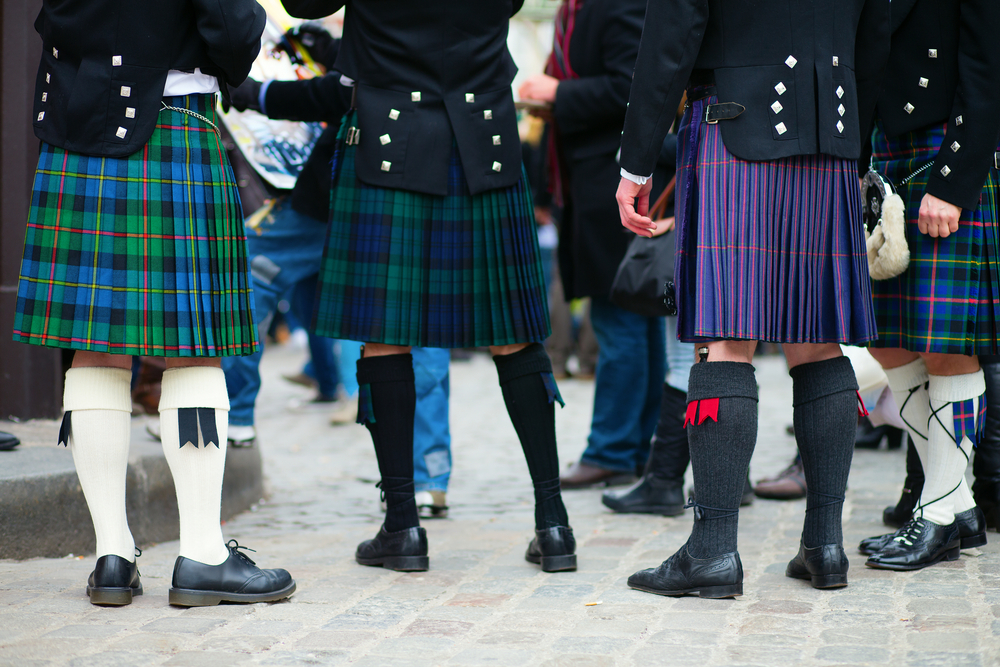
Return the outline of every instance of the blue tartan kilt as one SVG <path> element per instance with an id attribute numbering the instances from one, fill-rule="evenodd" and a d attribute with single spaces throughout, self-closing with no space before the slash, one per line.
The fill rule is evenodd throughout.
<path id="1" fill-rule="evenodd" d="M 924 129 L 893 138 L 888 138 L 880 124 L 873 133 L 873 166 L 897 186 L 906 208 L 906 237 L 911 257 L 908 269 L 897 278 L 872 282 L 879 337 L 876 347 L 903 348 L 915 352 L 971 355 L 980 354 L 997 354 L 1000 329 L 1000 175 L 995 168 L 990 168 L 977 211 L 963 210 L 958 232 L 941 239 L 920 233 L 918 226 L 919 210 L 928 183 L 930 170 L 923 171 L 903 186 L 897 185 L 916 171 L 935 160 L 946 133 L 945 125 Z"/>
<path id="2" fill-rule="evenodd" d="M 355 172 L 355 146 L 345 146 L 344 137 L 351 120 L 349 115 L 343 121 L 334 160 L 334 182 L 331 194 L 331 220 L 320 275 L 314 327 L 318 334 L 335 338 L 392 345 L 443 348 L 475 347 L 543 341 L 549 334 L 548 309 L 532 203 L 525 174 L 514 186 L 471 195 L 456 146 L 452 146 L 447 195 L 439 196 L 362 184 Z"/>
<path id="3" fill-rule="evenodd" d="M 703 123 L 704 105 L 717 102 L 714 96 L 694 101 L 682 120 L 679 136 L 677 184 L 677 257 L 675 273 L 679 316 L 677 337 L 686 342 L 729 339 L 792 343 L 837 343 L 863 345 L 876 338 L 856 162 L 824 155 L 806 155 L 765 162 L 749 162 L 733 156 L 724 145 L 719 125 Z"/>

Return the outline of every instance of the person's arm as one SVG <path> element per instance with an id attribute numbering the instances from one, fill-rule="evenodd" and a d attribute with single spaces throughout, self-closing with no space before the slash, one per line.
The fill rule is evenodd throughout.
<path id="1" fill-rule="evenodd" d="M 599 48 L 603 56 L 603 74 L 560 81 L 556 91 L 553 112 L 555 120 L 561 134 L 579 133 L 613 124 L 619 125 L 623 122 L 641 36 L 646 3 L 642 0 L 627 0 L 619 3 L 608 18 L 600 43 L 587 48 Z"/>
<path id="2" fill-rule="evenodd" d="M 340 72 L 333 71 L 324 76 L 306 80 L 283 81 L 271 80 L 263 93 L 264 103 L 262 111 L 270 118 L 309 122 L 320 122 L 337 123 L 350 107 L 351 88 L 340 84 Z"/>
<path id="3" fill-rule="evenodd" d="M 224 72 L 225 84 L 238 85 L 245 80 L 260 49 L 260 42 L 266 19 L 265 10 L 254 0 L 194 0 L 197 29 L 205 44 L 206 50 L 213 63 Z"/>
<path id="4" fill-rule="evenodd" d="M 874 124 L 876 104 L 883 87 L 885 69 L 890 55 L 891 35 L 890 0 L 867 0 L 861 14 L 856 36 L 854 65 L 857 91 L 860 137 L 862 150 L 859 162 L 859 171 L 862 175 L 867 172 L 871 153 L 871 135 Z"/>
<path id="5" fill-rule="evenodd" d="M 282 0 L 282 4 L 288 13 L 293 17 L 307 19 L 316 19 L 331 15 L 346 5 L 346 0 Z"/>

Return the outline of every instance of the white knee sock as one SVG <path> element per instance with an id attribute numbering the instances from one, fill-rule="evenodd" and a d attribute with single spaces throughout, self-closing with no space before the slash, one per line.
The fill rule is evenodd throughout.
<path id="1" fill-rule="evenodd" d="M 224 375 L 222 369 L 209 367 L 186 367 L 166 370 L 163 375 L 160 406 L 161 438 L 166 458 L 173 477 L 177 496 L 180 524 L 180 555 L 208 565 L 219 565 L 230 556 L 221 532 L 221 497 L 226 454 L 229 401 Z M 199 424 L 197 442 L 180 443 L 179 411 L 184 408 L 206 408 L 214 410 L 218 443 L 205 443 L 203 435 L 204 424 Z"/>
<path id="2" fill-rule="evenodd" d="M 917 452 L 922 465 L 926 470 L 927 460 L 927 427 L 930 411 L 927 385 L 929 377 L 924 359 L 918 359 L 901 367 L 885 370 L 889 382 L 889 386 L 904 422 L 908 425 L 907 430 L 909 437 Z"/>
<path id="3" fill-rule="evenodd" d="M 132 406 L 130 388 L 131 372 L 116 368 L 86 367 L 69 369 L 66 374 L 64 393 L 64 410 L 69 413 L 71 435 L 67 444 L 71 450 L 80 483 L 90 511 L 96 535 L 98 556 L 116 555 L 133 562 L 135 557 L 135 545 L 127 522 L 125 496 Z"/>
<path id="4" fill-rule="evenodd" d="M 984 373 L 980 370 L 974 373 L 955 376 L 929 376 L 929 394 L 931 415 L 929 420 L 927 460 L 924 464 L 925 482 L 920 501 L 923 516 L 933 522 L 942 525 L 950 524 L 954 519 L 955 513 L 970 509 L 974 504 L 965 479 L 965 474 L 974 443 L 970 437 L 963 437 L 960 443 L 955 443 L 954 409 L 957 402 L 971 401 L 971 414 L 978 414 L 980 398 L 985 391 Z"/>

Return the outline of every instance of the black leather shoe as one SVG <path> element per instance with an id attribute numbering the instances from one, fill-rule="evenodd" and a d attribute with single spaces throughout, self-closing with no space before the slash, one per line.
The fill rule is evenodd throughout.
<path id="1" fill-rule="evenodd" d="M 916 449 L 911 442 L 907 447 L 906 468 L 906 476 L 899 502 L 894 506 L 886 507 L 883 513 L 883 524 L 898 529 L 908 522 L 912 516 L 915 507 L 921 495 L 924 483 L 924 472 Z"/>
<path id="2" fill-rule="evenodd" d="M 662 479 L 653 474 L 646 474 L 634 485 L 622 491 L 605 491 L 602 496 L 602 502 L 605 506 L 618 513 L 639 513 L 658 514 L 666 516 L 676 516 L 684 513 L 683 479 Z"/>
<path id="3" fill-rule="evenodd" d="M 841 544 L 828 544 L 813 548 L 806 548 L 800 541 L 800 548 L 797 556 L 790 561 L 786 569 L 786 577 L 810 580 L 813 587 L 819 589 L 827 589 L 838 588 L 847 586 L 847 574 L 849 567 L 849 562 Z"/>
<path id="4" fill-rule="evenodd" d="M 20 444 L 20 440 L 12 434 L 7 432 L 0 432 L 0 451 L 12 450 Z"/>
<path id="5" fill-rule="evenodd" d="M 629 577 L 628 584 L 631 588 L 660 595 L 670 596 L 697 595 L 703 598 L 732 598 L 743 594 L 743 570 L 738 552 L 733 552 L 705 559 L 694 558 L 688 553 L 686 543 L 681 549 L 658 567 L 639 571 Z"/>
<path id="6" fill-rule="evenodd" d="M 142 595 L 143 591 L 136 562 L 131 562 L 117 555 L 105 555 L 98 559 L 94 571 L 90 574 L 86 591 L 92 604 L 106 606 L 121 606 L 131 604 L 133 596 Z"/>
<path id="7" fill-rule="evenodd" d="M 884 437 L 887 441 L 887 449 L 892 450 L 898 449 L 902 446 L 903 442 L 904 431 L 896 427 L 887 425 L 875 427 L 865 418 L 858 427 L 856 433 L 855 447 L 865 449 L 878 449 Z"/>
<path id="8" fill-rule="evenodd" d="M 524 558 L 529 562 L 541 565 L 541 569 L 546 572 L 573 571 L 578 567 L 575 552 L 576 542 L 571 528 L 566 526 L 558 526 L 535 531 L 536 535 L 529 545 Z"/>
<path id="9" fill-rule="evenodd" d="M 388 533 L 383 526 L 376 537 L 358 544 L 355 560 L 360 564 L 372 566 L 380 566 L 397 571 L 425 571 L 429 569 L 428 544 L 425 529 L 418 526 Z"/>
<path id="10" fill-rule="evenodd" d="M 961 549 L 968 549 L 982 546 L 987 543 L 985 518 L 980 508 L 975 507 L 955 515 L 955 522 L 958 527 Z M 866 555 L 871 555 L 877 553 L 891 542 L 894 537 L 900 533 L 898 532 L 865 539 L 859 544 L 859 553 Z"/>
<path id="11" fill-rule="evenodd" d="M 944 527 L 922 518 L 914 518 L 898 531 L 886 546 L 868 558 L 866 565 L 873 568 L 907 571 L 921 569 L 944 560 L 951 561 L 959 559 L 961 542 L 957 524 L 954 522 Z"/>
<path id="12" fill-rule="evenodd" d="M 270 602 L 281 600 L 290 596 L 296 590 L 296 584 L 285 569 L 261 569 L 246 555 L 238 549 L 244 549 L 233 539 L 226 544 L 230 554 L 226 561 L 218 565 L 212 566 L 180 556 L 176 559 L 173 572 L 172 586 L 169 590 L 168 599 L 171 605 L 190 607 L 218 605 L 222 602 L 245 603 Z"/>

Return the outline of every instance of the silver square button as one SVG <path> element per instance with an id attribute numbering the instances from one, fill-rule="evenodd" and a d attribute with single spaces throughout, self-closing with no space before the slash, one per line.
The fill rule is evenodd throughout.
<path id="1" fill-rule="evenodd" d="M 384 134 L 379 137 L 379 140 L 382 145 L 386 145 L 392 142 L 389 134 Z"/>
<path id="2" fill-rule="evenodd" d="M 789 55 L 787 59 L 784 61 L 786 65 L 790 68 L 794 68 L 798 62 L 796 58 L 793 57 L 795 56 Z"/>
<path id="3" fill-rule="evenodd" d="M 781 112 L 783 108 L 779 101 L 775 101 L 771 106 L 772 111 L 776 114 Z"/>
<path id="4" fill-rule="evenodd" d="M 936 49 L 929 49 L 928 52 L 928 57 L 934 59 L 938 58 L 938 50 Z"/>
<path id="5" fill-rule="evenodd" d="M 112 57 L 112 65 L 116 67 L 122 65 L 122 56 L 118 55 Z"/>
<path id="6" fill-rule="evenodd" d="M 845 91 L 842 86 L 838 86 L 836 93 L 838 98 L 843 98 Z"/>
<path id="7" fill-rule="evenodd" d="M 46 82 L 46 83 L 50 83 L 51 82 L 51 78 L 50 73 L 46 73 L 46 78 L 45 76 Z"/>
<path id="8" fill-rule="evenodd" d="M 45 113 L 44 111 L 40 112 L 39 112 L 37 116 L 37 121 L 41 121 L 44 119 Z"/>
<path id="9" fill-rule="evenodd" d="M 501 136 L 499 135 L 493 135 L 492 140 L 493 146 L 497 146 L 501 145 Z"/>
<path id="10" fill-rule="evenodd" d="M 42 102 L 46 102 L 47 100 L 47 92 L 43 92 L 41 96 L 41 100 Z"/>
<path id="11" fill-rule="evenodd" d="M 131 88 L 128 86 L 122 86 L 120 90 L 120 95 L 123 97 L 130 97 L 131 92 Z"/>
<path id="12" fill-rule="evenodd" d="M 958 142 L 956 141 L 952 143 L 950 147 L 952 151 L 957 153 L 960 149 L 962 145 Z"/>
<path id="13" fill-rule="evenodd" d="M 941 175 L 946 177 L 950 174 L 952 170 L 946 165 L 945 164 L 940 171 Z"/>
<path id="14" fill-rule="evenodd" d="M 411 93 L 411 101 L 414 102 L 420 102 L 421 100 L 421 94 L 419 91 L 415 91 Z"/>
<path id="15" fill-rule="evenodd" d="M 783 122 L 776 124 L 775 126 L 775 130 L 779 133 L 777 134 L 782 135 L 787 132 L 787 128 Z"/>
<path id="16" fill-rule="evenodd" d="M 131 119 L 135 118 L 136 113 L 136 109 L 132 107 L 126 107 L 125 113 L 125 117 Z"/>
<path id="17" fill-rule="evenodd" d="M 837 56 L 833 56 L 832 59 L 832 65 L 835 67 L 839 66 L 839 57 Z"/>
<path id="18" fill-rule="evenodd" d="M 838 121 L 837 125 L 836 126 L 838 130 L 838 132 L 843 133 L 845 127 L 842 121 Z"/>
<path id="19" fill-rule="evenodd" d="M 381 164 L 381 171 L 386 172 L 390 171 L 391 166 L 391 162 L 387 161 L 383 161 Z"/>
<path id="20" fill-rule="evenodd" d="M 466 93 L 465 96 L 465 101 L 468 103 L 474 103 L 475 101 L 475 95 L 472 93 Z"/>
<path id="21" fill-rule="evenodd" d="M 488 110 L 484 110 L 483 115 L 485 120 L 492 120 L 493 116 L 493 115 L 491 110 L 487 109 Z"/>
<path id="22" fill-rule="evenodd" d="M 787 90 L 786 86 L 782 83 L 784 82 L 779 82 L 774 88 L 775 90 L 779 96 L 784 94 Z"/>
<path id="23" fill-rule="evenodd" d="M 127 133 L 127 129 L 123 127 L 119 127 L 116 132 L 116 137 L 124 139 Z"/>
<path id="24" fill-rule="evenodd" d="M 52 52 L 53 56 L 57 59 L 58 59 L 59 55 L 58 49 L 54 47 L 53 46 Z"/>
<path id="25" fill-rule="evenodd" d="M 955 122 L 956 126 L 959 126 L 963 124 L 964 120 L 962 115 L 958 115 L 960 116 L 957 116 Z"/>
<path id="26" fill-rule="evenodd" d="M 925 77 L 920 77 L 918 81 L 918 85 L 923 88 L 928 88 L 929 83 L 929 79 Z"/>
<path id="27" fill-rule="evenodd" d="M 392 120 L 396 120 L 400 117 L 400 113 L 399 111 L 395 109 L 391 109 L 389 113 L 389 118 Z"/>
<path id="28" fill-rule="evenodd" d="M 846 110 L 845 105 L 841 104 L 838 108 L 838 112 L 841 117 L 845 116 Z"/>
<path id="29" fill-rule="evenodd" d="M 500 162 L 493 162 L 492 169 L 496 172 L 500 172 L 502 166 Z"/>
<path id="30" fill-rule="evenodd" d="M 904 110 L 907 112 L 905 113 L 911 114 L 915 109 L 915 108 L 912 104 L 908 103 L 904 106 Z"/>

